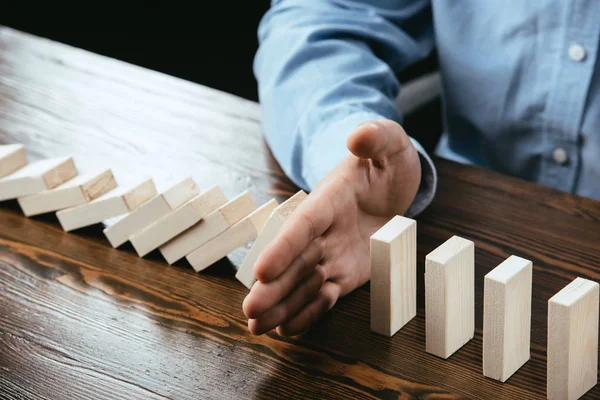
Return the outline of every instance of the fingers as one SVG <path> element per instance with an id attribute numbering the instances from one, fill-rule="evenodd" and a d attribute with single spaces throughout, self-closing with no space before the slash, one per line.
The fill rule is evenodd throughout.
<path id="1" fill-rule="evenodd" d="M 278 278 L 312 241 L 323 234 L 332 224 L 334 213 L 332 202 L 317 193 L 313 192 L 298 207 L 282 227 L 276 238 L 269 243 L 258 257 L 254 267 L 254 273 L 257 280 L 261 282 L 266 283 Z"/>
<path id="2" fill-rule="evenodd" d="M 269 282 L 265 283 L 258 281 L 253 285 L 249 295 L 245 299 L 242 307 L 245 314 L 248 318 L 253 319 L 257 318 L 279 303 L 294 290 L 303 279 L 314 270 L 316 265 L 322 260 L 325 252 L 325 238 L 321 236 L 310 243 L 308 247 L 302 252 L 278 278 Z"/>
<path id="3" fill-rule="evenodd" d="M 356 156 L 364 159 L 368 158 L 371 159 L 382 160 L 386 158 L 397 154 L 407 149 L 411 144 L 410 140 L 408 136 L 400 125 L 394 121 L 390 120 L 382 120 L 378 121 L 369 121 L 362 124 L 351 133 L 347 140 L 347 148 Z"/>
<path id="4" fill-rule="evenodd" d="M 290 320 L 278 326 L 277 329 L 278 334 L 282 336 L 292 336 L 302 332 L 315 323 L 320 316 L 331 309 L 339 297 L 340 292 L 340 288 L 338 284 L 328 280 L 322 287 L 316 299 L 315 299 Z"/>
<path id="5" fill-rule="evenodd" d="M 293 292 L 282 302 L 278 304 L 263 315 L 256 319 L 250 319 L 248 323 L 248 327 L 251 333 L 257 335 L 261 335 L 271 330 L 294 316 L 307 304 L 313 301 L 320 291 L 325 281 L 326 276 L 320 265 L 302 284 L 295 288 Z"/>

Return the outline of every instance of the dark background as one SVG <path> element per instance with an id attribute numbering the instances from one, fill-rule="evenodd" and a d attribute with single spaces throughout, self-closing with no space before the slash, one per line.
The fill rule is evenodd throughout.
<path id="1" fill-rule="evenodd" d="M 257 29 L 259 21 L 271 4 L 268 0 L 237 1 L 222 2 L 207 1 L 171 2 L 127 1 L 113 4 L 101 2 L 85 2 L 69 4 L 58 2 L 35 2 L 9 1 L 0 11 L 0 24 L 77 47 L 235 94 L 251 100 L 257 100 L 256 82 L 252 72 L 253 58 L 258 46 Z"/>
<path id="2" fill-rule="evenodd" d="M 73 4 L 61 2 L 30 2 L 22 1 L 4 1 L 0 13 L 0 24 L 90 51 L 228 92 L 258 102 L 256 82 L 252 70 L 253 58 L 258 47 L 257 32 L 258 24 L 270 5 L 270 0 L 258 0 L 174 2 L 128 1 L 112 4 L 108 2 L 82 2 Z M 431 148 L 441 132 L 440 103 L 436 102 L 405 121 L 405 129 L 420 140 L 425 148 Z M 398 78 L 403 82 L 435 69 L 437 65 L 435 53 L 428 59 L 402 72 Z"/>

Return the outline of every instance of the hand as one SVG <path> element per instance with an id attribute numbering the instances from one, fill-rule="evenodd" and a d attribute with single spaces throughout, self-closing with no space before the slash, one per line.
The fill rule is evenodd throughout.
<path id="1" fill-rule="evenodd" d="M 331 309 L 339 298 L 370 280 L 370 236 L 394 216 L 404 214 L 414 199 L 420 183 L 421 173 L 419 155 L 409 138 L 400 125 L 390 120 L 363 123 L 348 137 L 347 146 L 351 153 L 326 176 L 299 206 L 285 223 L 277 237 L 264 249 L 255 263 L 254 272 L 257 280 L 243 303 L 243 311 L 249 319 L 248 326 L 252 334 L 263 334 L 275 328 L 281 336 L 295 335 L 310 327 L 321 315 Z"/>

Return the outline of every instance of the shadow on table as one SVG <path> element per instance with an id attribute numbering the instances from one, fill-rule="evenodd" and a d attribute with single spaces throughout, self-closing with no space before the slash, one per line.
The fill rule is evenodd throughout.
<path id="1" fill-rule="evenodd" d="M 302 396 L 317 398 L 326 398 L 333 393 L 338 393 L 335 397 L 374 396 L 378 398 L 401 398 L 404 394 L 392 387 L 378 387 L 378 382 L 367 382 L 370 375 L 382 377 L 383 373 L 375 366 L 368 364 L 365 355 L 374 351 L 381 355 L 379 362 L 386 366 L 386 359 L 391 353 L 392 341 L 382 336 L 372 334 L 365 307 L 356 305 L 365 304 L 365 296 L 368 297 L 368 291 L 363 287 L 338 300 L 335 306 L 325 314 L 306 332 L 292 338 L 279 338 L 283 341 L 290 342 L 294 345 L 285 353 L 285 358 L 276 363 L 275 370 L 271 370 L 257 386 L 257 397 L 269 397 L 281 391 L 294 390 L 286 386 L 290 383 L 284 378 L 291 373 L 305 374 L 310 383 L 305 386 L 316 392 L 302 392 Z"/>

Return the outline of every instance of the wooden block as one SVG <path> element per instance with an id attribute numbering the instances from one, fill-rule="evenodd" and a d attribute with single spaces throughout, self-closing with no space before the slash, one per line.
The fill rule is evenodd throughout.
<path id="1" fill-rule="evenodd" d="M 430 353 L 445 359 L 473 338 L 474 334 L 474 243 L 458 236 L 454 236 L 426 256 L 425 281 L 426 329 L 426 351 Z"/>
<path id="2" fill-rule="evenodd" d="M 196 196 L 178 208 L 157 220 L 142 230 L 132 235 L 129 239 L 139 256 L 142 257 L 164 244 L 189 228 L 198 222 L 207 215 L 225 203 L 227 199 L 224 193 L 219 187 L 215 185 L 205 192 Z"/>
<path id="3" fill-rule="evenodd" d="M 370 237 L 371 272 L 370 285 L 370 309 L 371 331 L 391 337 L 416 315 L 416 221 L 399 215 L 394 217 Z"/>
<path id="4" fill-rule="evenodd" d="M 92 172 L 79 175 L 63 184 L 53 189 L 18 198 L 18 202 L 25 216 L 31 216 L 60 210 L 87 203 L 115 188 L 117 184 L 110 169 L 100 171 Z"/>
<path id="5" fill-rule="evenodd" d="M 532 289 L 532 261 L 512 255 L 485 276 L 484 283 L 483 351 L 483 375 L 504 382 L 518 370 L 525 363 L 530 359 L 531 303 Z"/>
<path id="6" fill-rule="evenodd" d="M 120 246 L 129 240 L 129 237 L 142 230 L 155 221 L 163 217 L 200 193 L 200 190 L 192 178 L 187 178 L 170 187 L 162 193 L 154 197 L 147 202 L 143 204 L 137 209 L 125 215 L 116 222 L 105 228 L 103 232 L 113 247 L 115 248 Z"/>
<path id="7" fill-rule="evenodd" d="M 256 280 L 254 274 L 254 265 L 258 257 L 265 247 L 276 237 L 284 223 L 298 206 L 308 196 L 305 192 L 301 190 L 295 194 L 280 205 L 273 211 L 264 227 L 256 239 L 247 255 L 235 276 L 241 282 L 249 289 L 250 289 Z"/>
<path id="8" fill-rule="evenodd" d="M 186 231 L 175 237 L 160 247 L 159 250 L 169 264 L 172 264 L 190 253 L 227 229 L 236 223 L 256 209 L 258 206 L 247 191 L 239 195 L 208 215 Z"/>
<path id="9" fill-rule="evenodd" d="M 264 226 L 271 212 L 278 206 L 277 200 L 273 199 L 264 204 L 253 212 L 223 232 L 189 254 L 186 257 L 196 272 L 200 272 L 220 259 L 224 257 L 233 251 L 256 238 Z"/>
<path id="10" fill-rule="evenodd" d="M 70 231 L 102 222 L 108 219 L 131 212 L 156 195 L 156 188 L 152 179 L 148 179 L 134 186 L 128 186 L 118 187 L 85 204 L 58 211 L 56 215 L 61 225 L 65 231 Z"/>
<path id="11" fill-rule="evenodd" d="M 598 356 L 599 289 L 599 284 L 593 281 L 578 277 L 553 296 L 548 303 L 547 385 L 547 399 L 578 399 L 597 384 Z"/>
<path id="12" fill-rule="evenodd" d="M 60 157 L 56 158 L 46 159 L 30 163 L 12 174 L 0 179 L 0 201 L 14 199 L 47 190 L 53 189 L 79 174 L 71 157 Z"/>
<path id="13" fill-rule="evenodd" d="M 187 178 L 174 185 L 162 193 L 162 196 L 165 200 L 169 207 L 173 210 L 178 208 L 196 196 L 201 192 L 195 181 L 191 177 L 187 177 Z"/>
<path id="14" fill-rule="evenodd" d="M 7 176 L 15 172 L 19 169 L 23 167 L 28 163 L 25 149 L 22 144 L 11 144 L 7 145 L 0 145 L 0 178 Z"/>

